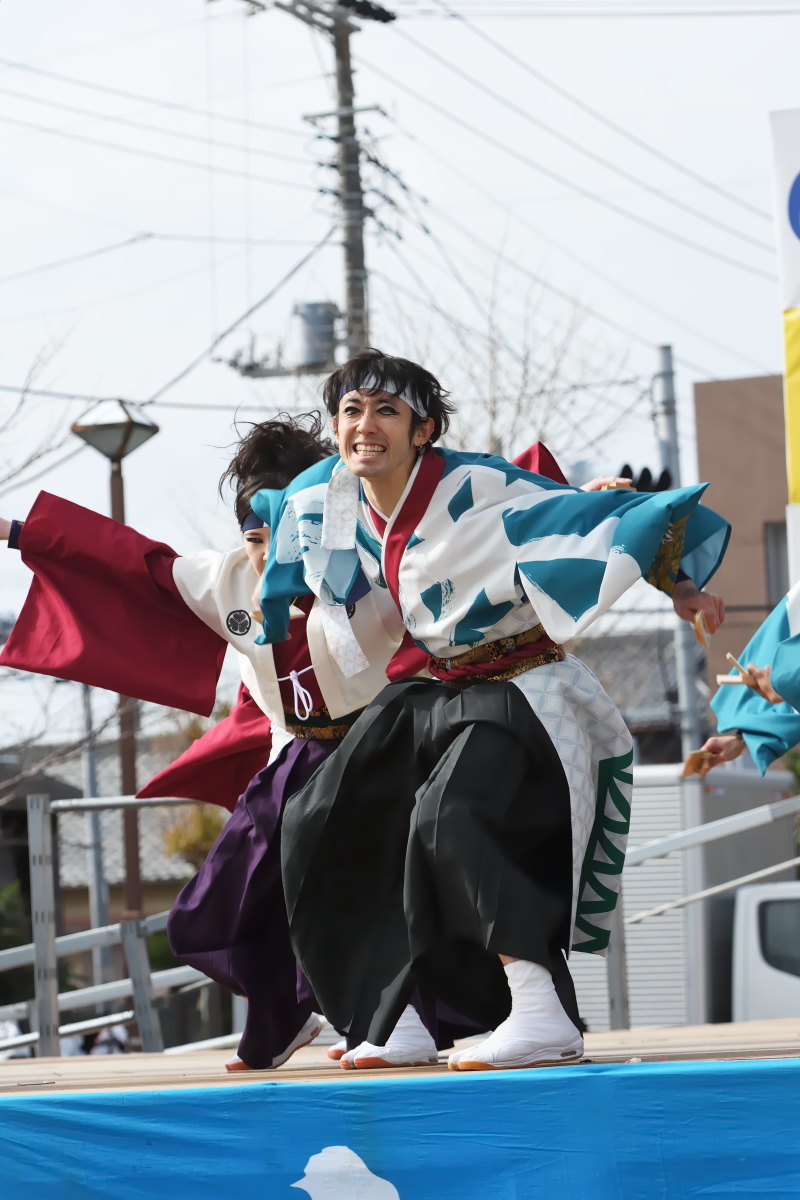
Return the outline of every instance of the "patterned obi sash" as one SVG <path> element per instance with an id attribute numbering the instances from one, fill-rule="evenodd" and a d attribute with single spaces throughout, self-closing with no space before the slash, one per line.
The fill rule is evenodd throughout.
<path id="1" fill-rule="evenodd" d="M 311 711 L 306 720 L 300 722 L 294 710 L 284 709 L 284 713 L 287 731 L 296 737 L 315 740 L 341 740 L 360 714 L 360 710 L 335 719 L 331 718 L 327 708 L 321 707 Z"/>
<path id="2" fill-rule="evenodd" d="M 481 681 L 501 681 L 508 680 L 541 665 L 565 660 L 565 650 L 546 635 L 544 627 L 540 624 L 517 635 L 481 644 L 459 655 L 449 658 L 429 657 L 428 669 L 433 676 L 454 686 L 466 686 Z"/>

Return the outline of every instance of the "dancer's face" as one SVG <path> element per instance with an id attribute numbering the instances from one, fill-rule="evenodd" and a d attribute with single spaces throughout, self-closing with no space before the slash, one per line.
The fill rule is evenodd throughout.
<path id="1" fill-rule="evenodd" d="M 408 404 L 397 396 L 384 392 L 361 390 L 348 393 L 340 400 L 334 427 L 340 455 L 351 472 L 363 480 L 368 494 L 372 492 L 383 512 L 388 513 L 404 489 L 417 458 L 419 448 L 428 440 L 433 428 L 433 421 L 429 419 L 412 427 L 412 411 Z"/>
<path id="2" fill-rule="evenodd" d="M 270 531 L 267 527 L 246 530 L 243 534 L 243 543 L 248 558 L 256 574 L 260 578 L 263 572 L 269 547 Z"/>

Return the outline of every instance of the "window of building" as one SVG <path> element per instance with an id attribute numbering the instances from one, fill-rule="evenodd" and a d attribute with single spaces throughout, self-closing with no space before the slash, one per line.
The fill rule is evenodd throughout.
<path id="1" fill-rule="evenodd" d="M 765 559 L 768 600 L 770 607 L 774 607 L 789 590 L 788 551 L 786 521 L 766 522 L 764 528 Z"/>

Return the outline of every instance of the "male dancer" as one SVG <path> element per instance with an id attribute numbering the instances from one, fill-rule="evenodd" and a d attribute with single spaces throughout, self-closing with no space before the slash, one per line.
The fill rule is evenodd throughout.
<path id="1" fill-rule="evenodd" d="M 623 721 L 593 675 L 557 643 L 583 630 L 642 574 L 671 595 L 677 613 L 688 620 L 701 610 L 712 633 L 722 615 L 721 600 L 699 590 L 720 561 L 730 531 L 720 517 L 698 506 L 703 487 L 646 495 L 611 490 L 587 494 L 527 473 L 498 458 L 435 449 L 451 410 L 439 381 L 415 363 L 367 350 L 334 373 L 324 386 L 341 456 L 303 473 L 287 490 L 273 533 L 262 595 L 265 635 L 272 642 L 286 636 L 288 600 L 302 590 L 314 591 L 343 669 L 356 669 L 366 659 L 346 615 L 365 580 L 376 594 L 390 594 L 437 680 L 391 684 L 361 715 L 338 750 L 286 807 L 283 837 L 284 888 L 295 949 L 328 1019 L 363 1043 L 342 1058 L 343 1067 L 383 1066 L 425 1060 L 433 1045 L 407 1005 L 413 990 L 436 997 L 495 1033 L 450 1060 L 453 1069 L 490 1069 L 577 1060 L 583 1051 L 574 992 L 564 956 L 570 947 L 603 952 L 623 861 L 629 814 L 631 742 Z"/>

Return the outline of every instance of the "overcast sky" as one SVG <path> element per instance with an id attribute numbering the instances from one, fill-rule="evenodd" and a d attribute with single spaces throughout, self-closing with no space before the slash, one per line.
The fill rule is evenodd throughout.
<path id="1" fill-rule="evenodd" d="M 420 358 L 450 386 L 467 413 L 458 434 L 472 449 L 486 448 L 479 404 L 493 391 L 514 394 L 526 357 L 544 378 L 557 362 L 558 405 L 532 410 L 526 437 L 541 431 L 563 461 L 616 470 L 625 459 L 653 462 L 648 388 L 662 342 L 675 346 L 686 475 L 693 474 L 692 382 L 699 379 L 751 376 L 781 370 L 768 113 L 800 106 L 796 58 L 800 5 L 697 0 L 692 16 L 675 16 L 676 0 L 639 0 L 636 17 L 599 15 L 611 0 L 562 0 L 560 17 L 544 17 L 542 0 L 497 2 L 493 13 L 475 0 L 398 0 L 394 24 L 365 23 L 352 39 L 361 132 L 371 160 L 363 165 L 368 204 L 376 216 L 367 229 L 372 342 L 394 353 Z M 161 391 L 335 228 L 333 145 L 303 117 L 332 109 L 332 50 L 325 36 L 276 8 L 250 16 L 242 0 L 69 0 L 0 4 L 0 134 L 3 255 L 0 300 L 0 415 L 12 412 L 19 384 L 84 397 L 160 398 L 147 410 L 162 432 L 125 462 L 128 520 L 183 552 L 232 544 L 238 533 L 215 488 L 235 436 L 233 423 L 316 406 L 318 380 L 248 380 L 209 356 L 175 385 Z M 241 351 L 297 353 L 292 307 L 300 301 L 342 300 L 342 252 L 337 234 L 213 353 L 224 358 Z M 24 517 L 40 486 L 103 512 L 108 506 L 108 464 L 88 449 L 67 460 L 68 441 L 0 488 L 0 513 Z M 90 401 L 29 397 L 22 420 L 2 438 L 3 475 L 46 436 L 58 443 Z M 26 569 L 9 553 L 0 568 L 0 611 L 17 610 L 28 582 Z M 17 707 L 18 685 L 0 684 L 0 711 Z M 759 15 L 697 15 L 735 6 Z M 495 327 L 495 374 L 490 370 L 488 327 Z"/>

